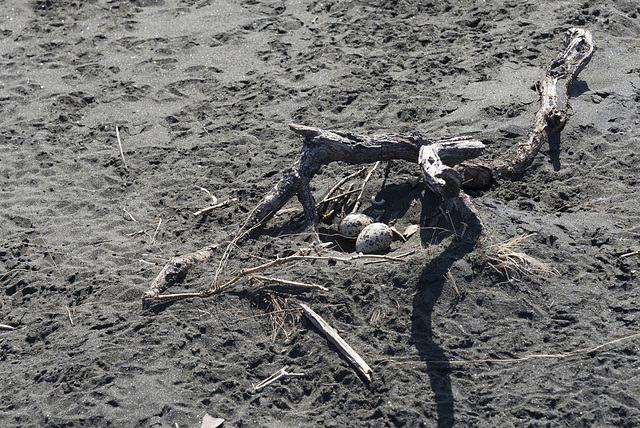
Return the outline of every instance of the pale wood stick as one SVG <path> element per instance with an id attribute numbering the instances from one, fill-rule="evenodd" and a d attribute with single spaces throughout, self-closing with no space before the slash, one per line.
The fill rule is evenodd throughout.
<path id="1" fill-rule="evenodd" d="M 137 221 L 132 215 L 126 208 L 123 208 L 123 213 L 126 213 L 131 219 L 132 220 L 137 223 Z"/>
<path id="2" fill-rule="evenodd" d="M 238 200 L 238 198 L 233 198 L 226 201 L 210 206 L 193 213 L 194 216 L 198 216 L 200 215 L 216 209 L 224 207 L 231 204 L 231 203 L 239 201 Z"/>
<path id="3" fill-rule="evenodd" d="M 156 236 L 157 236 L 159 230 L 162 223 L 162 219 L 160 218 L 157 226 L 153 235 L 151 243 L 154 244 L 155 244 L 156 240 Z"/>
<path id="4" fill-rule="evenodd" d="M 328 324 L 325 320 L 306 305 L 301 303 L 300 305 L 306 317 L 330 340 L 355 368 L 358 373 L 369 382 L 371 381 L 371 376 L 372 370 L 367 364 L 351 347 L 348 343 L 341 338 L 335 329 Z"/>
<path id="5" fill-rule="evenodd" d="M 356 200 L 356 202 L 352 211 L 354 214 L 359 208 L 361 203 L 361 199 L 366 185 L 370 179 L 374 171 L 376 170 L 380 163 L 380 161 L 377 161 L 373 167 L 371 169 L 362 184 L 360 192 Z"/>
<path id="6" fill-rule="evenodd" d="M 304 288 L 319 289 L 323 291 L 328 291 L 328 288 L 317 284 L 312 284 L 293 281 L 277 278 L 261 276 L 262 275 L 252 275 L 249 279 L 253 278 L 264 281 L 280 283 L 281 284 Z"/>
<path id="7" fill-rule="evenodd" d="M 115 131 L 116 129 L 116 135 L 119 147 L 119 148 L 123 162 L 124 168 L 127 169 L 128 169 L 126 163 L 124 155 L 123 150 L 122 144 L 119 132 L 119 127 L 116 125 Z"/>
<path id="8" fill-rule="evenodd" d="M 620 258 L 624 258 L 633 256 L 639 254 L 640 254 L 640 250 L 636 250 L 636 251 L 631 252 L 621 255 Z"/>
<path id="9" fill-rule="evenodd" d="M 0 324 L 0 330 L 15 330 L 15 327 L 13 327 L 9 325 L 4 324 Z"/>
<path id="10" fill-rule="evenodd" d="M 73 321 L 71 312 L 68 306 L 65 306 L 71 326 L 74 326 L 74 322 Z"/>
<path id="11" fill-rule="evenodd" d="M 262 389 L 271 384 L 283 378 L 288 377 L 302 377 L 306 376 L 305 373 L 292 373 L 285 371 L 289 366 L 285 366 L 277 372 L 270 376 L 266 379 L 255 385 L 253 385 L 255 391 L 258 392 Z"/>
<path id="12" fill-rule="evenodd" d="M 325 196 L 320 202 L 320 203 L 327 202 L 331 199 L 331 195 L 336 191 L 345 183 L 351 179 L 361 174 L 366 168 L 366 166 L 364 166 L 358 171 L 354 173 L 353 173 L 339 181 L 333 188 L 329 190 Z"/>

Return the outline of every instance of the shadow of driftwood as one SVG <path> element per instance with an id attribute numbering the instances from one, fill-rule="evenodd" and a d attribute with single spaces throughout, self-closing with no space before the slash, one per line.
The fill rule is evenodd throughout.
<path id="1" fill-rule="evenodd" d="M 553 133 L 548 136 L 548 143 L 549 149 L 548 154 L 553 168 L 557 173 L 561 168 L 560 156 L 561 144 L 561 133 Z"/>
<path id="2" fill-rule="evenodd" d="M 433 322 L 432 317 L 434 308 L 442 293 L 446 281 L 445 277 L 454 262 L 473 250 L 475 243 L 469 240 L 443 239 L 452 235 L 452 230 L 433 229 L 441 231 L 439 238 L 434 242 L 432 230 L 424 229 L 422 239 L 424 245 L 447 242 L 451 242 L 444 251 L 429 261 L 421 272 L 413 302 L 411 338 L 416 347 L 421 358 L 426 363 L 426 370 L 430 380 L 430 385 L 435 397 L 438 422 L 438 427 L 454 427 L 454 398 L 452 394 L 451 379 L 451 368 L 444 350 L 433 338 Z M 426 217 L 431 214 L 427 208 Z M 431 205 L 426 202 L 423 207 Z"/>

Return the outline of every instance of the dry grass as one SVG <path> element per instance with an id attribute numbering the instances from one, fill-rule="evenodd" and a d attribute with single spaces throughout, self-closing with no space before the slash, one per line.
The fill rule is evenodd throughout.
<path id="1" fill-rule="evenodd" d="M 536 275 L 555 273 L 555 270 L 549 265 L 525 253 L 522 247 L 523 241 L 537 234 L 533 233 L 527 235 L 518 235 L 505 241 L 490 246 L 490 253 L 488 257 L 490 261 L 489 265 L 503 274 L 508 278 L 515 275 Z"/>
<path id="2" fill-rule="evenodd" d="M 269 317 L 269 325 L 271 333 L 271 340 L 274 344 L 280 332 L 288 339 L 295 330 L 301 319 L 301 314 L 300 310 L 291 306 L 288 299 L 269 293 L 265 293 L 263 297 Z"/>

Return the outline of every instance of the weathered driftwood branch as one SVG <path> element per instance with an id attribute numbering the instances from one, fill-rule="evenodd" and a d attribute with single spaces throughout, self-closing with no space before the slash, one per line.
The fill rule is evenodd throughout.
<path id="1" fill-rule="evenodd" d="M 460 174 L 454 169 L 451 166 L 462 161 L 479 156 L 485 146 L 480 142 L 469 137 L 459 137 L 421 146 L 418 161 L 421 166 L 426 185 L 436 194 L 442 196 L 445 200 L 459 196 L 462 180 Z M 448 160 L 447 164 L 443 160 Z"/>
<path id="2" fill-rule="evenodd" d="M 535 117 L 533 128 L 525 141 L 521 141 L 503 156 L 492 162 L 465 162 L 457 168 L 461 173 L 467 187 L 482 188 L 488 187 L 495 180 L 501 178 L 513 179 L 519 176 L 530 166 L 542 145 L 548 141 L 549 134 L 561 132 L 567 122 L 568 94 L 570 86 L 591 59 L 595 50 L 595 46 L 590 32 L 582 29 L 572 28 L 565 34 L 565 48 L 547 67 L 545 76 L 541 89 L 541 106 Z"/>
<path id="3" fill-rule="evenodd" d="M 216 278 L 232 248 L 248 238 L 251 232 L 261 227 L 281 209 L 289 199 L 297 195 L 303 207 L 307 223 L 317 231 L 318 219 L 315 202 L 309 187 L 309 183 L 322 166 L 334 161 L 341 161 L 352 164 L 370 163 L 389 160 L 404 160 L 420 164 L 428 187 L 441 196 L 447 208 L 459 210 L 464 220 L 482 225 L 468 196 L 459 190 L 462 185 L 476 188 L 489 186 L 496 178 L 512 178 L 521 174 L 531 163 L 543 144 L 548 140 L 549 133 L 560 132 L 567 121 L 568 95 L 569 87 L 590 60 L 596 48 L 589 31 L 572 28 L 567 33 L 564 50 L 548 65 L 541 91 L 541 107 L 535 118 L 534 126 L 527 140 L 516 145 L 504 156 L 492 162 L 472 162 L 468 160 L 479 156 L 483 144 L 467 136 L 435 143 L 418 134 L 389 134 L 366 136 L 340 131 L 331 131 L 299 125 L 289 125 L 294 132 L 304 137 L 303 147 L 290 168 L 285 171 L 282 178 L 249 215 L 225 252 Z M 196 263 L 207 260 L 215 250 L 215 245 L 184 256 L 171 259 L 156 278 L 151 288 L 143 295 L 143 306 L 147 306 L 158 297 L 161 291 L 184 278 L 188 269 Z M 210 295 L 221 290 L 216 288 L 200 293 L 184 293 L 184 295 Z"/>
<path id="4" fill-rule="evenodd" d="M 290 199 L 297 194 L 303 206 L 308 225 L 317 230 L 318 219 L 315 207 L 315 202 L 308 186 L 309 182 L 322 166 L 337 161 L 353 164 L 371 163 L 390 160 L 405 160 L 418 164 L 421 147 L 435 145 L 430 154 L 430 159 L 434 159 L 433 165 L 423 173 L 427 176 L 434 174 L 430 181 L 434 184 L 432 190 L 444 197 L 449 196 L 441 192 L 446 190 L 457 197 L 452 185 L 459 190 L 460 185 L 452 184 L 457 174 L 451 167 L 461 162 L 478 156 L 484 147 L 482 143 L 470 137 L 460 137 L 437 142 L 429 140 L 418 134 L 386 134 L 366 136 L 341 131 L 327 130 L 300 125 L 292 124 L 289 129 L 304 137 L 303 148 L 291 167 L 287 170 L 282 178 L 249 215 L 237 237 L 239 243 L 248 236 L 250 231 L 264 224 Z"/>
<path id="5" fill-rule="evenodd" d="M 365 361 L 361 358 L 357 352 L 353 350 L 349 344 L 341 338 L 335 329 L 328 324 L 325 320 L 306 305 L 301 303 L 300 306 L 302 309 L 305 316 L 330 340 L 353 366 L 362 377 L 368 381 L 371 381 L 371 375 L 372 371 Z"/>
<path id="6" fill-rule="evenodd" d="M 148 308 L 151 303 L 158 297 L 160 293 L 170 286 L 183 280 L 189 269 L 197 263 L 203 262 L 209 259 L 218 247 L 217 245 L 212 245 L 203 248 L 195 252 L 171 258 L 154 280 L 149 290 L 145 292 L 142 299 L 143 305 L 143 309 Z"/>
<path id="7" fill-rule="evenodd" d="M 311 248 L 303 248 L 289 256 L 272 260 L 263 264 L 242 270 L 236 273 L 234 277 L 224 283 L 202 291 L 161 295 L 165 290 L 172 285 L 183 280 L 189 268 L 197 263 L 206 261 L 212 254 L 216 247 L 207 247 L 199 251 L 171 259 L 156 278 L 150 288 L 143 296 L 143 308 L 148 308 L 151 304 L 172 300 L 195 297 L 204 298 L 225 292 L 243 279 L 260 277 L 255 274 L 272 267 L 300 260 L 321 260 L 348 263 L 364 259 L 383 260 L 401 262 L 407 262 L 403 257 L 413 253 L 409 252 L 395 257 L 383 255 L 367 254 L 357 254 L 347 257 L 321 256 L 310 255 Z M 311 288 L 327 289 L 324 287 L 290 281 L 276 280 L 280 283 Z M 274 278 L 261 277 L 265 280 L 275 280 Z"/>

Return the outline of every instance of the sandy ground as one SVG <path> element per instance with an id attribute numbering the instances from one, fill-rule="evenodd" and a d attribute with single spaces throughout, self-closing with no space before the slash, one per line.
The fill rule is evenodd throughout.
<path id="1" fill-rule="evenodd" d="M 635 426 L 640 418 L 640 367 L 638 325 L 640 311 L 638 153 L 640 134 L 640 7 L 634 1 L 445 1 L 441 2 L 140 0 L 46 1 L 0 0 L 0 322 L 16 329 L 0 331 L 0 424 L 4 427 L 199 427 L 205 413 L 226 419 L 225 426 L 252 427 L 472 426 L 485 427 Z M 143 311 L 140 298 L 168 259 L 212 243 L 224 243 L 299 152 L 302 141 L 287 129 L 289 122 L 366 133 L 419 131 L 434 138 L 471 134 L 487 143 L 486 158 L 495 157 L 527 134 L 539 105 L 536 87 L 548 63 L 561 49 L 563 32 L 576 25 L 591 31 L 599 50 L 572 88 L 569 124 L 542 151 L 524 178 L 471 194 L 486 226 L 482 241 L 474 246 L 443 218 L 405 243 L 395 241 L 389 255 L 411 253 L 403 263 L 353 263 L 301 262 L 266 271 L 264 275 L 325 285 L 330 291 L 303 291 L 245 283 L 215 298 L 182 300 Z M 269 297 L 307 303 L 332 324 L 374 369 L 371 383 L 364 382 L 315 328 L 303 320 L 272 337 L 266 301 Z M 398 228 L 419 223 L 427 198 L 409 183 L 420 174 L 417 165 L 395 162 L 385 183 L 381 166 L 366 187 L 364 209 L 370 211 L 369 197 L 385 198 L 384 217 L 397 219 Z M 297 230 L 284 214 L 271 221 L 263 234 L 236 251 L 223 272 L 224 277 L 309 244 L 309 236 L 276 236 Z M 493 244 L 533 232 L 521 249 L 554 269 L 556 273 L 505 277 L 488 264 Z M 311 183 L 317 196 L 360 167 L 335 164 L 324 169 Z M 211 263 L 197 267 L 174 292 L 209 288 L 220 254 Z M 285 366 L 306 376 L 281 381 L 257 393 L 251 386 Z M 192 214 L 213 201 L 203 188 L 222 201 L 238 197 L 238 201 L 200 217 Z M 348 243 L 325 254 L 348 256 Z M 331 218 L 321 228 L 329 233 L 339 219 Z M 119 153 L 116 127 L 120 134 L 125 159 Z"/>

